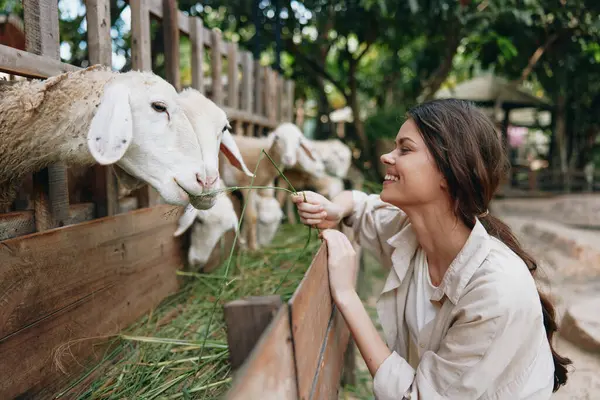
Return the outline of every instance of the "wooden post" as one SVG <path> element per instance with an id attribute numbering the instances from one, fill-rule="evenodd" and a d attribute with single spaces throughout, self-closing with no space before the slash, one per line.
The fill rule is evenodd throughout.
<path id="1" fill-rule="evenodd" d="M 238 45 L 235 43 L 229 43 L 227 48 L 228 52 L 227 60 L 228 70 L 228 86 L 227 103 L 229 108 L 239 110 L 239 80 L 238 57 Z M 239 133 L 243 122 L 238 118 L 234 124 L 234 132 Z"/>
<path id="2" fill-rule="evenodd" d="M 150 17 L 148 2 L 143 0 L 129 0 L 131 12 L 131 32 L 132 36 L 131 41 L 132 70 L 148 71 L 152 71 L 151 62 Z M 157 191 L 147 185 L 135 191 L 136 196 L 138 200 L 138 206 L 141 208 L 149 207 L 158 204 L 160 196 Z"/>
<path id="3" fill-rule="evenodd" d="M 275 74 L 273 70 L 269 68 L 265 68 L 265 106 L 266 116 L 269 121 L 275 125 L 277 116 L 276 110 L 275 99 L 275 93 L 276 87 Z"/>
<path id="4" fill-rule="evenodd" d="M 88 44 L 90 64 L 102 64 L 110 67 L 112 64 L 112 44 L 110 34 L 110 4 L 109 0 L 88 0 L 86 3 L 86 10 Z M 94 198 L 96 214 L 97 217 L 116 215 L 119 211 L 118 198 L 118 182 L 110 166 L 102 166 L 97 164 L 92 167 L 95 182 L 94 189 Z"/>
<path id="5" fill-rule="evenodd" d="M 132 36 L 131 43 L 132 70 L 151 71 L 150 36 L 150 17 L 148 5 L 144 0 L 131 0 L 129 1 L 131 13 L 131 32 Z"/>
<path id="6" fill-rule="evenodd" d="M 190 36 L 192 51 L 192 58 L 191 62 L 192 66 L 192 87 L 204 94 L 204 72 L 203 68 L 204 52 L 204 29 L 202 20 L 198 17 L 190 17 Z"/>
<path id="7" fill-rule="evenodd" d="M 254 84 L 255 98 L 256 100 L 254 106 L 254 112 L 260 116 L 264 116 L 266 115 L 264 107 L 265 93 L 264 95 L 265 89 L 264 83 L 265 77 L 265 68 L 260 64 L 258 60 L 254 60 L 254 73 L 255 71 Z"/>
<path id="8" fill-rule="evenodd" d="M 33 175 L 34 186 L 35 216 L 35 222 L 37 231 L 43 231 L 64 225 L 68 215 L 69 207 L 67 177 L 67 166 L 63 163 L 57 163 L 50 166 Z M 60 61 L 59 47 L 58 4 L 53 0 L 23 0 L 26 38 L 26 50 L 32 53 L 45 56 Z"/>
<path id="9" fill-rule="evenodd" d="M 253 113 L 253 100 L 255 93 L 253 90 L 255 78 L 253 68 L 254 70 L 254 65 L 251 52 L 244 52 L 242 58 L 242 97 L 241 109 L 249 113 Z M 254 130 L 254 124 L 248 123 L 246 131 L 246 136 L 253 136 Z"/>
<path id="10" fill-rule="evenodd" d="M 287 106 L 286 113 L 286 121 L 293 122 L 294 118 L 294 110 L 295 88 L 295 82 L 292 80 L 287 80 L 285 84 L 286 86 L 286 93 L 287 99 L 286 108 Z M 302 129 L 302 126 L 299 127 Z"/>
<path id="11" fill-rule="evenodd" d="M 227 328 L 227 335 L 231 364 L 231 368 L 236 369 L 242 365 L 275 315 L 282 304 L 281 296 L 270 296 L 250 297 L 245 299 L 237 300 L 225 304 L 224 309 L 224 315 Z"/>
<path id="12" fill-rule="evenodd" d="M 212 99 L 217 105 L 221 106 L 223 105 L 222 74 L 222 67 L 221 44 L 222 43 L 220 30 L 211 30 L 211 62 L 212 84 Z"/>
<path id="13" fill-rule="evenodd" d="M 163 24 L 163 29 L 165 48 L 165 64 L 166 80 L 173 85 L 178 92 L 181 91 L 181 86 L 180 71 L 179 67 L 180 63 L 179 50 L 179 31 L 177 0 L 162 0 L 163 16 L 162 20 Z"/>

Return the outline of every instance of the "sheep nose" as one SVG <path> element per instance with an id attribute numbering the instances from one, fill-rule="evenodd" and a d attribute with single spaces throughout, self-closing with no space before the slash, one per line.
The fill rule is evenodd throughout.
<path id="1" fill-rule="evenodd" d="M 282 158 L 283 163 L 288 166 L 291 166 L 293 161 L 292 156 L 288 155 L 284 155 Z"/>
<path id="2" fill-rule="evenodd" d="M 204 189 L 208 189 L 209 190 L 215 187 L 219 179 L 219 175 L 218 174 L 214 177 L 213 178 L 207 177 L 207 178 L 203 180 L 199 174 L 195 174 L 198 182 Z"/>

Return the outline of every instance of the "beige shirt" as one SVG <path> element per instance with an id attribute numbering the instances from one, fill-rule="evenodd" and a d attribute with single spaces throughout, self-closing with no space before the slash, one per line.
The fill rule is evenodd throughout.
<path id="1" fill-rule="evenodd" d="M 549 399 L 552 393 L 554 365 L 543 325 L 542 309 L 534 280 L 523 261 L 500 241 L 490 236 L 478 220 L 463 248 L 447 271 L 441 283 L 433 293 L 432 300 L 442 303 L 437 316 L 421 330 L 417 346 L 412 345 L 405 318 L 405 309 L 409 284 L 413 273 L 412 259 L 418 247 L 417 238 L 405 213 L 396 207 L 381 201 L 378 195 L 369 195 L 354 191 L 355 211 L 345 221 L 362 247 L 371 252 L 390 271 L 376 307 L 387 343 L 393 353 L 380 366 L 374 378 L 374 391 L 378 400 L 420 399 Z M 405 360 L 416 357 L 419 361 L 416 370 Z"/>

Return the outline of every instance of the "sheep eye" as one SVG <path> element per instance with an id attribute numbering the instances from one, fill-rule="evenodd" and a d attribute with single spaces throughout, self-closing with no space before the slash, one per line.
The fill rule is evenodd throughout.
<path id="1" fill-rule="evenodd" d="M 230 124 L 228 123 L 223 127 L 222 132 L 223 133 L 228 130 L 232 130 L 232 128 Z"/>
<path id="2" fill-rule="evenodd" d="M 155 102 L 151 103 L 151 106 L 155 111 L 160 113 L 165 112 L 167 111 L 167 107 L 165 103 L 159 102 Z"/>

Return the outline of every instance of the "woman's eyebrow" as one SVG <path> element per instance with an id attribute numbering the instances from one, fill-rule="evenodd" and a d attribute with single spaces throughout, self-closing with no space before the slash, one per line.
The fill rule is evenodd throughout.
<path id="1" fill-rule="evenodd" d="M 410 141 L 414 143 L 415 145 L 416 143 L 416 142 L 410 138 L 408 137 L 402 137 L 397 140 L 397 144 L 400 145 L 404 142 L 406 141 Z"/>

